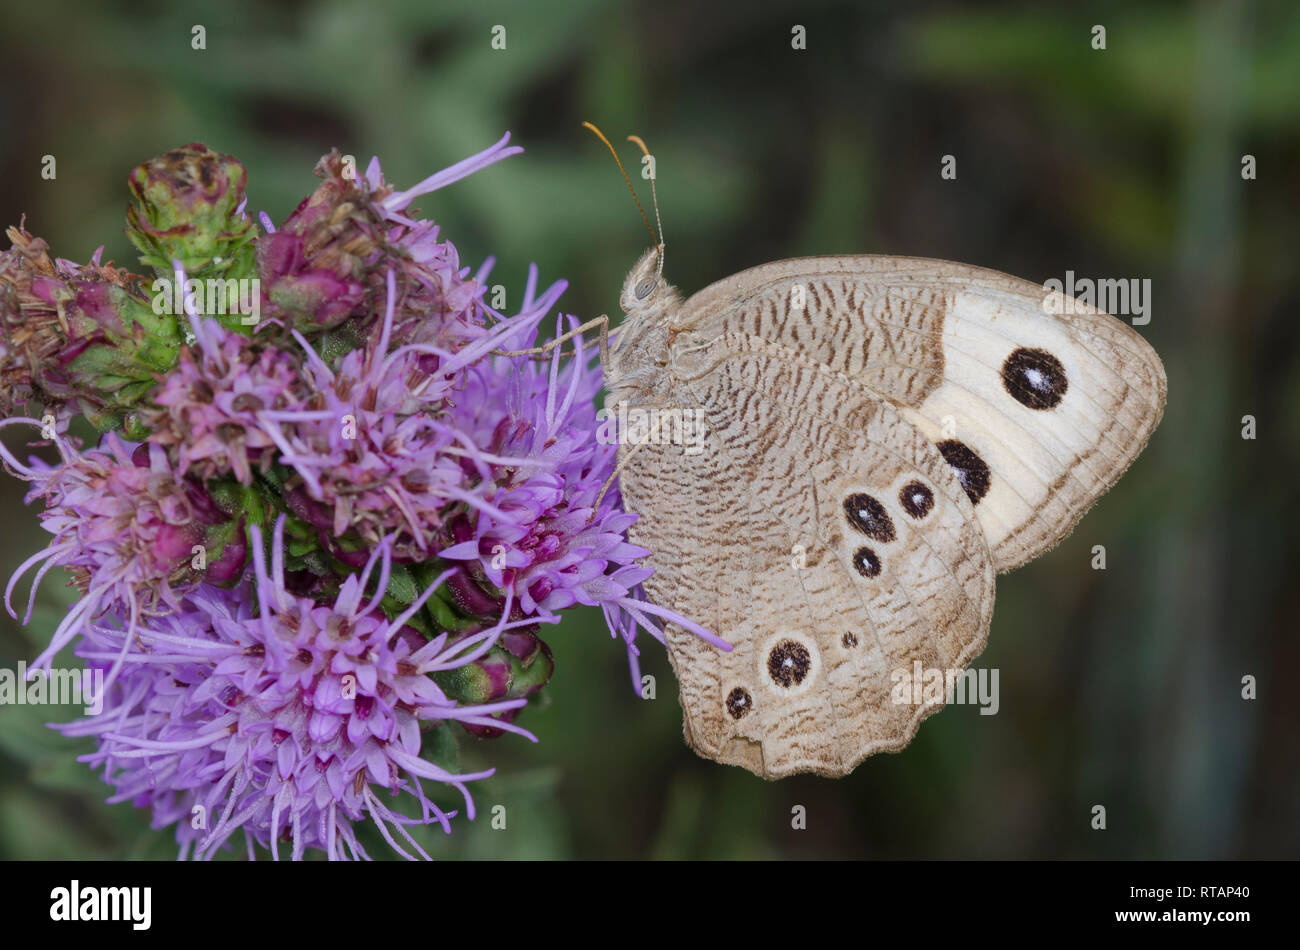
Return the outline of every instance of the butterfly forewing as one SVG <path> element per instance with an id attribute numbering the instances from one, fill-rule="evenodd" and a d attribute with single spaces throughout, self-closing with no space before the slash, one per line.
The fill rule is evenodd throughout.
<path id="1" fill-rule="evenodd" d="M 692 296 L 681 309 L 680 324 L 707 340 L 738 332 L 790 346 L 831 369 L 842 372 L 909 411 L 905 415 L 953 461 L 970 494 L 999 572 L 1019 565 L 1059 542 L 1097 498 L 1115 482 L 1146 442 L 1163 412 L 1166 379 L 1159 358 L 1140 335 L 1110 315 L 1071 301 L 1066 314 L 1048 313 L 1043 287 L 993 271 L 940 261 L 889 257 L 825 257 L 776 262 L 736 274 Z"/>

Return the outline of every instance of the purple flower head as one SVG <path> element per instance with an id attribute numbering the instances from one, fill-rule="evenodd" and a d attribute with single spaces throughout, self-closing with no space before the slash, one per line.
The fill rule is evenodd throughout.
<path id="1" fill-rule="evenodd" d="M 510 592 L 525 614 L 548 618 L 575 604 L 601 606 L 612 631 L 624 637 L 636 682 L 636 629 L 640 627 L 662 642 L 662 633 L 652 616 L 672 621 L 725 650 L 730 646 L 691 620 L 646 602 L 639 585 L 653 572 L 637 563 L 651 552 L 626 542 L 626 530 L 637 516 L 624 512 L 616 485 L 595 505 L 615 465 L 616 447 L 597 442 L 594 399 L 601 386 L 601 371 L 585 356 L 579 339 L 576 353 L 562 368 L 558 351 L 547 366 L 522 358 L 495 357 L 475 364 L 464 396 L 450 412 L 461 431 L 476 444 L 487 445 L 496 461 L 481 469 L 484 504 L 455 526 L 454 543 L 439 552 L 443 559 L 463 562 L 472 576 L 483 579 L 482 587 Z"/>
<path id="2" fill-rule="evenodd" d="M 379 608 L 379 597 L 364 594 L 372 580 L 382 592 L 390 579 L 389 545 L 379 544 L 362 572 L 348 577 L 331 603 L 295 596 L 285 588 L 283 518 L 272 534 L 268 564 L 259 528 L 251 529 L 255 568 L 247 587 L 230 592 L 204 587 L 186 596 L 181 611 L 143 623 L 134 633 L 145 649 L 135 652 L 108 694 L 103 714 L 63 727 L 69 735 L 96 735 L 100 747 L 84 759 L 105 769 L 105 777 L 117 790 L 113 798 L 153 809 L 155 827 L 175 824 L 182 852 L 208 858 L 241 830 L 251 853 L 255 844 L 277 855 L 279 842 L 288 835 L 295 860 L 308 848 L 323 849 L 330 858 L 366 856 L 351 825 L 370 819 L 399 855 L 413 857 L 391 832 L 422 857 L 429 857 L 406 827 L 437 823 L 447 830 L 455 811 L 445 811 L 428 798 L 422 779 L 445 784 L 461 792 L 469 818 L 476 811 L 466 783 L 492 775 L 492 770 L 455 775 L 422 755 L 424 730 L 439 723 L 496 724 L 489 716 L 524 704 L 522 699 L 467 707 L 448 699 L 431 675 L 455 669 L 485 653 L 512 624 L 503 621 L 473 636 L 454 640 L 445 634 L 428 641 L 406 624 L 437 585 L 391 621 Z M 127 636 L 120 624 L 94 624 L 78 651 L 92 666 L 113 662 Z M 419 815 L 408 816 L 385 805 L 380 795 L 408 794 Z M 533 738 L 526 730 L 507 725 L 509 730 Z"/>
<path id="3" fill-rule="evenodd" d="M 395 556 L 404 561 L 424 560 L 436 551 L 435 539 L 450 506 L 480 504 L 474 471 L 465 459 L 482 459 L 482 450 L 470 435 L 458 431 L 448 414 L 462 397 L 468 370 L 492 349 L 533 330 L 566 286 L 560 281 L 538 297 L 530 284 L 520 315 L 502 320 L 477 340 L 452 353 L 430 343 L 391 347 L 391 335 L 397 303 L 396 274 L 388 272 L 386 309 L 377 334 L 331 368 L 300 333 L 292 352 L 248 339 L 211 321 L 193 321 L 198 356 L 185 351 L 176 371 L 163 380 L 154 399 L 162 409 L 148 418 L 153 441 L 172 449 L 179 471 L 209 478 L 230 473 L 245 485 L 275 464 L 285 468 L 287 508 L 317 529 L 321 545 L 346 561 L 350 555 L 334 543 L 340 537 L 368 548 L 391 535 Z"/>
<path id="4" fill-rule="evenodd" d="M 439 229 L 433 221 L 413 219 L 406 214 L 413 200 L 523 150 L 507 146 L 508 134 L 494 146 L 399 193 L 383 179 L 378 159 L 373 159 L 363 177 L 335 151 L 322 158 L 315 171 L 324 182 L 276 230 L 264 219 L 268 235 L 259 244 L 260 271 L 272 312 L 279 312 L 289 324 L 308 334 L 333 329 L 336 337 L 357 342 L 384 331 L 376 326 L 382 303 L 390 294 L 386 285 L 389 273 L 395 275 L 399 305 L 395 326 L 386 331 L 396 343 L 432 343 L 451 352 L 489 332 L 485 318 L 493 313 L 482 301 L 488 264 L 471 280 L 452 243 L 439 240 Z"/>
<path id="5" fill-rule="evenodd" d="M 315 392 L 303 375 L 301 356 L 269 346 L 258 347 L 247 336 L 221 328 L 214 319 L 196 323 L 198 345 L 183 348 L 176 368 L 164 377 L 151 398 L 157 408 L 144 414 L 145 426 L 150 432 L 149 441 L 164 446 L 172 453 L 178 474 L 210 479 L 229 474 L 245 485 L 252 482 L 254 471 L 265 473 L 275 459 L 275 444 L 262 420 L 270 415 L 307 410 Z"/>
<path id="6" fill-rule="evenodd" d="M 120 427 L 86 452 L 53 425 L 59 463 L 21 462 L 0 445 L 0 461 L 30 484 L 52 543 L 22 565 L 6 589 L 6 607 L 19 577 L 36 567 L 32 592 L 52 566 L 68 568 L 82 595 L 60 624 L 36 668 L 72 642 L 89 666 L 108 670 L 107 712 L 62 728 L 98 741 L 87 758 L 115 789 L 113 799 L 151 808 L 155 827 L 175 826 L 182 853 L 208 858 L 241 832 L 250 853 L 289 841 L 294 859 L 315 848 L 333 857 L 366 857 L 354 825 L 370 820 L 399 854 L 428 856 L 408 828 L 433 823 L 449 830 L 452 813 L 428 797 L 425 779 L 458 791 L 473 818 L 468 784 L 491 770 L 461 774 L 448 756 L 454 725 L 479 737 L 529 733 L 513 721 L 550 679 L 557 660 L 540 633 L 575 604 L 601 606 L 612 634 L 624 639 L 637 685 L 637 630 L 664 639 L 658 624 L 671 621 L 727 650 L 729 646 L 692 621 L 644 601 L 645 551 L 625 539 L 630 523 L 613 480 L 617 449 L 597 440 L 594 405 L 602 374 L 587 351 L 539 362 L 501 352 L 529 348 L 567 285 L 561 280 L 540 291 L 534 266 L 514 316 L 497 313 L 482 300 L 490 259 L 473 276 L 432 222 L 414 217 L 413 200 L 516 152 L 506 139 L 404 192 L 385 184 L 377 160 L 359 177 L 332 153 L 317 168 L 324 181 L 277 232 L 264 215 L 261 237 L 243 215 L 243 166 L 197 145 L 175 151 L 136 170 L 136 230 L 148 263 L 184 281 L 187 269 L 261 272 L 267 318 L 254 328 L 204 316 L 186 299 L 187 345 L 170 314 L 151 324 L 122 301 L 134 279 L 49 258 L 43 243 L 23 233 L 0 262 L 6 335 L 0 343 L 0 399 L 59 398 Z M 106 406 L 80 391 L 111 372 L 130 381 L 127 395 Z M 63 321 L 95 343 L 71 355 Z"/>
<path id="7" fill-rule="evenodd" d="M 160 447 L 136 446 L 109 432 L 98 447 L 82 453 L 63 437 L 55 438 L 62 462 L 53 466 L 37 461 L 23 466 L 0 445 L 0 456 L 18 476 L 33 483 L 26 500 L 43 499 L 42 526 L 54 536 L 49 546 L 20 565 L 5 589 L 5 606 L 13 617 L 12 592 L 21 576 L 39 563 L 24 622 L 29 622 L 37 585 L 53 566 L 67 567 L 82 596 L 62 622 L 33 668 L 45 664 L 103 610 L 119 609 L 134 628 L 142 616 L 179 609 L 179 595 L 197 584 L 201 575 L 193 568 L 197 545 L 206 561 L 210 530 L 227 520 L 198 484 L 183 481 L 173 473 Z M 243 545 L 236 540 L 215 564 L 219 581 L 228 577 L 242 566 Z M 0 425 L 23 423 L 39 425 L 34 419 L 9 419 Z"/>

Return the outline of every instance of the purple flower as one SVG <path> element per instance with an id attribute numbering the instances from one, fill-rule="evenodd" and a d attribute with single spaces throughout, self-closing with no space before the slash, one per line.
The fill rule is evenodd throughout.
<path id="1" fill-rule="evenodd" d="M 612 631 L 624 636 L 637 685 L 635 634 L 637 626 L 663 640 L 653 616 L 669 619 L 725 649 L 726 643 L 691 621 L 646 602 L 639 586 L 652 572 L 636 563 L 651 552 L 626 541 L 626 530 L 636 517 L 623 511 L 616 486 L 594 507 L 615 463 L 616 447 L 597 442 L 594 399 L 601 386 L 601 374 L 584 353 L 579 339 L 576 353 L 562 368 L 558 352 L 547 367 L 523 358 L 496 357 L 473 366 L 464 395 L 450 414 L 471 443 L 488 446 L 494 459 L 480 470 L 484 504 L 455 526 L 454 543 L 440 551 L 441 558 L 461 562 L 490 589 L 509 590 L 525 614 L 548 618 L 577 603 L 602 607 Z"/>
<path id="2" fill-rule="evenodd" d="M 347 578 L 332 603 L 296 596 L 285 588 L 283 518 L 273 534 L 268 566 L 260 530 L 251 529 L 255 568 L 247 588 L 226 592 L 206 586 L 186 596 L 182 611 L 148 621 L 129 636 L 118 624 L 94 623 L 77 651 L 92 665 L 104 666 L 120 655 L 123 640 L 135 638 L 141 643 L 108 693 L 103 714 L 63 727 L 68 735 L 95 735 L 99 748 L 83 759 L 102 768 L 117 791 L 111 799 L 153 808 L 155 827 L 176 824 L 182 853 L 207 858 L 242 830 L 251 857 L 254 843 L 279 855 L 279 842 L 288 835 L 295 860 L 309 847 L 324 850 L 329 858 L 367 857 L 351 825 L 372 820 L 399 855 L 413 857 L 391 832 L 422 857 L 429 857 L 406 826 L 437 823 L 448 831 L 451 816 L 428 798 L 422 779 L 445 784 L 461 792 L 470 819 L 475 808 L 466 783 L 492 775 L 492 770 L 456 775 L 422 755 L 424 728 L 441 723 L 486 724 L 489 715 L 524 704 L 522 699 L 469 707 L 448 699 L 431 676 L 471 662 L 514 625 L 503 621 L 473 637 L 454 639 L 445 634 L 428 641 L 405 623 L 437 589 L 434 584 L 402 614 L 389 620 L 365 591 L 372 580 L 384 591 L 390 570 L 389 546 L 380 544 L 361 573 Z M 416 818 L 391 809 L 380 796 L 407 794 L 419 808 Z M 505 727 L 533 739 L 525 729 Z"/>
<path id="3" fill-rule="evenodd" d="M 35 664 L 39 667 L 70 642 L 90 666 L 108 670 L 107 712 L 63 728 L 98 740 L 87 758 L 116 790 L 112 799 L 151 808 L 155 827 L 175 826 L 182 853 L 208 858 L 241 832 L 251 853 L 289 839 L 294 859 L 312 847 L 335 857 L 365 857 L 353 824 L 372 820 L 399 854 L 428 856 L 407 829 L 452 818 L 426 795 L 423 779 L 455 788 L 475 815 L 467 784 L 491 771 L 460 775 L 432 749 L 454 744 L 452 724 L 481 737 L 528 733 L 513 720 L 550 678 L 556 662 L 540 631 L 575 604 L 601 606 L 613 634 L 624 639 L 636 685 L 639 628 L 662 640 L 658 622 L 669 620 L 724 648 L 728 645 L 685 617 L 645 603 L 646 551 L 625 540 L 631 522 L 611 482 L 617 450 L 597 441 L 594 403 L 602 375 L 586 351 L 543 364 L 497 351 L 528 348 L 567 285 L 562 280 L 539 292 L 533 267 L 516 315 L 497 314 L 482 301 L 490 260 L 472 275 L 433 223 L 411 217 L 411 201 L 515 152 L 506 139 L 402 193 L 385 184 L 377 160 L 358 178 L 332 153 L 317 168 L 325 182 L 277 229 L 254 241 L 242 211 L 243 166 L 195 145 L 141 166 L 135 190 L 148 216 L 134 218 L 150 264 L 227 266 L 226 245 L 258 264 L 269 302 L 256 330 L 188 312 L 192 342 L 181 346 L 174 326 L 153 370 L 115 407 L 139 445 L 112 431 L 85 452 L 54 428 L 60 463 L 22 462 L 0 446 L 0 460 L 30 484 L 53 542 L 21 566 L 6 590 L 6 606 L 19 577 L 37 567 L 32 592 L 53 565 L 68 568 L 82 593 Z M 141 334 L 113 329 L 117 296 L 75 282 L 77 264 L 51 261 L 34 239 L 0 259 L 5 311 L 28 335 L 0 350 L 0 380 L 15 397 L 52 392 L 34 362 L 67 342 L 38 336 L 69 312 L 108 328 L 102 361 L 149 351 Z M 404 795 L 414 815 L 389 806 L 393 795 Z"/>
<path id="4" fill-rule="evenodd" d="M 243 484 L 251 484 L 255 470 L 265 474 L 275 459 L 274 442 L 261 420 L 267 412 L 276 414 L 306 411 L 314 394 L 303 374 L 302 356 L 268 346 L 258 347 L 247 336 L 224 330 L 212 319 L 196 325 L 199 346 L 183 348 L 177 367 L 164 377 L 151 398 L 156 408 L 144 414 L 145 427 L 150 431 L 149 441 L 167 448 L 173 455 L 178 474 L 210 479 L 230 474 Z"/>
<path id="5" fill-rule="evenodd" d="M 38 461 L 23 466 L 0 444 L 0 456 L 19 476 L 33 483 L 26 500 L 43 499 L 42 526 L 54 536 L 49 546 L 20 565 L 5 589 L 5 607 L 16 618 L 10 597 L 20 577 L 39 563 L 23 623 L 29 622 L 36 590 L 43 576 L 55 565 L 67 568 L 82 595 L 62 622 L 32 668 L 44 665 L 104 610 L 120 610 L 133 631 L 142 616 L 179 610 L 179 594 L 197 584 L 201 576 L 193 567 L 197 545 L 206 561 L 214 530 L 228 520 L 198 484 L 178 479 L 160 448 L 129 443 L 109 432 L 97 448 L 81 453 L 64 437 L 55 438 L 63 462 L 53 467 Z M 210 580 L 221 583 L 241 571 L 245 554 L 242 537 L 237 537 L 214 554 Z M 34 419 L 6 419 L 0 426 L 18 423 L 40 424 Z"/>
<path id="6" fill-rule="evenodd" d="M 507 146 L 509 133 L 492 147 L 424 180 L 409 190 L 396 192 L 383 178 L 378 159 L 373 159 L 363 177 L 334 151 L 319 162 L 315 172 L 324 181 L 277 230 L 263 218 L 268 235 L 259 244 L 260 271 L 272 311 L 306 334 L 334 329 L 333 339 L 356 344 L 368 334 L 388 333 L 394 343 L 432 343 L 450 352 L 489 333 L 486 317 L 496 315 L 482 300 L 490 261 L 471 279 L 452 243 L 439 240 L 439 229 L 433 221 L 413 219 L 406 213 L 416 199 L 523 150 Z M 376 324 L 381 302 L 392 295 L 386 283 L 395 275 L 400 303 L 394 325 L 382 331 Z"/>

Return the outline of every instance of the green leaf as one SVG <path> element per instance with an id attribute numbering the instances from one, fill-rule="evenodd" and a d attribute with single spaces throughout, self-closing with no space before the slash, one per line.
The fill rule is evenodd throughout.
<path id="1" fill-rule="evenodd" d="M 404 565 L 393 565 L 387 589 L 388 595 L 401 605 L 406 606 L 410 605 L 418 596 L 419 590 L 410 570 Z"/>
<path id="2" fill-rule="evenodd" d="M 461 772 L 460 751 L 459 743 L 450 723 L 444 722 L 426 732 L 423 737 L 421 754 L 424 759 L 452 773 Z"/>

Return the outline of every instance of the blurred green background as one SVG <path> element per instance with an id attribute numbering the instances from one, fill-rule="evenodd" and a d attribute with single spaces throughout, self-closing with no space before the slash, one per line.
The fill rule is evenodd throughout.
<path id="1" fill-rule="evenodd" d="M 466 741 L 465 764 L 499 769 L 479 790 L 480 820 L 422 839 L 438 858 L 589 858 L 1183 858 L 1300 856 L 1300 761 L 1293 673 L 1299 666 L 1295 472 L 1300 469 L 1300 288 L 1295 280 L 1300 177 L 1300 7 L 1292 2 L 1009 4 L 750 2 L 727 8 L 685 0 L 631 6 L 610 2 L 279 2 L 7 4 L 0 55 L 0 219 L 45 237 L 59 256 L 134 261 L 122 232 L 126 173 L 141 160 L 191 140 L 234 154 L 248 166 L 250 205 L 280 220 L 314 187 L 313 162 L 333 145 L 364 160 L 378 153 L 390 182 L 406 186 L 511 132 L 527 153 L 418 202 L 473 265 L 492 253 L 515 301 L 529 262 L 572 283 L 561 306 L 585 318 L 616 309 L 621 279 L 649 239 L 605 149 L 578 124 L 590 118 L 637 160 L 626 133 L 641 134 L 655 153 L 668 250 L 666 274 L 687 294 L 744 267 L 785 256 L 884 252 L 962 260 L 1036 280 L 1076 275 L 1153 279 L 1153 321 L 1141 330 L 1166 361 L 1169 409 L 1148 450 L 1060 548 L 1000 580 L 989 648 L 976 665 L 1001 669 L 999 715 L 956 706 L 927 721 L 904 754 L 872 757 L 843 781 L 803 777 L 772 783 L 698 759 L 682 743 L 675 683 L 661 647 L 645 641 L 643 667 L 658 679 L 654 702 L 632 694 L 622 651 L 594 615 L 577 615 L 549 637 L 559 665 L 544 700 L 521 718 L 542 740 Z M 42 727 L 59 708 L 0 707 L 0 857 L 172 857 L 171 833 L 150 831 L 143 811 L 102 803 L 109 789 L 72 757 L 81 747 Z M 0 576 L 45 543 L 17 479 L 0 478 Z M 1 618 L 0 665 L 35 657 L 69 596 L 51 574 L 30 629 Z M 1107 546 L 1108 570 L 1089 569 L 1092 545 Z M 958 179 L 940 180 L 941 155 L 957 156 Z M 492 830 L 486 812 L 507 805 L 507 829 Z M 1241 180 L 1242 155 L 1256 156 L 1258 180 Z M 57 180 L 40 179 L 44 154 L 57 156 Z M 791 50 L 793 25 L 807 27 L 807 51 Z M 1107 807 L 1107 831 L 1090 828 L 1093 805 Z M 1242 676 L 1258 678 L 1258 699 L 1242 700 Z M 191 49 L 192 25 L 205 26 L 207 50 Z M 1107 49 L 1091 48 L 1093 24 L 1107 27 Z M 1240 438 L 1245 414 L 1257 418 L 1258 439 Z M 490 48 L 495 24 L 506 26 L 506 50 Z M 806 807 L 807 829 L 792 829 L 793 806 Z"/>

